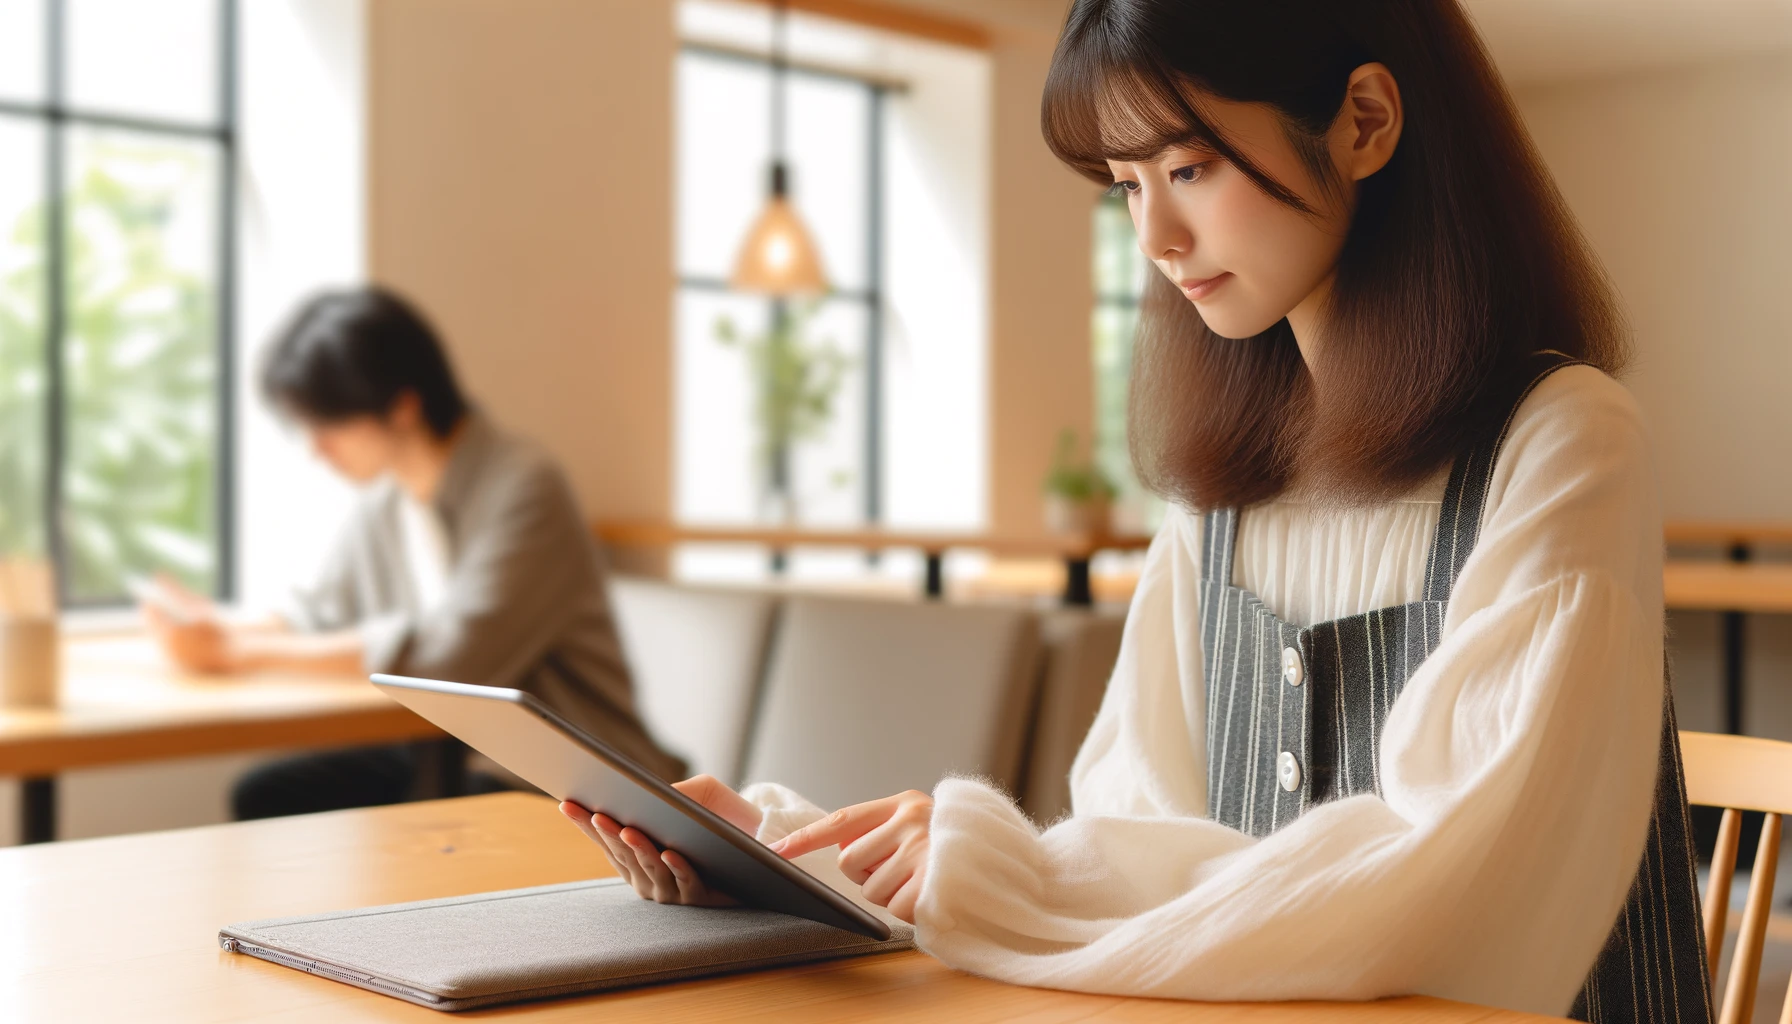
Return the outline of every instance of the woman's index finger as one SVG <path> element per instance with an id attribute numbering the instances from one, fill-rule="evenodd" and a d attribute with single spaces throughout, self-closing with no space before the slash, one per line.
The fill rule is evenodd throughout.
<path id="1" fill-rule="evenodd" d="M 887 821 L 894 812 L 898 798 L 890 797 L 842 808 L 814 823 L 794 831 L 769 847 L 787 860 L 830 846 L 838 846 L 851 842 Z"/>

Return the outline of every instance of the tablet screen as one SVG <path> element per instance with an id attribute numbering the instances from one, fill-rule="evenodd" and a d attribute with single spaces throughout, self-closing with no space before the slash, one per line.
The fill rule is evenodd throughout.
<path id="1" fill-rule="evenodd" d="M 373 684 L 410 709 L 551 796 L 604 813 L 624 826 L 636 827 L 663 848 L 675 849 L 693 864 L 708 885 L 748 905 L 803 917 L 882 940 L 891 933 L 883 922 L 606 744 L 575 727 L 533 696 L 520 690 L 375 674 Z"/>

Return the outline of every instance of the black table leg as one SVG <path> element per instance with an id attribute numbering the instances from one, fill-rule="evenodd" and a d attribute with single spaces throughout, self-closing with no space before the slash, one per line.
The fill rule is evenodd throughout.
<path id="1" fill-rule="evenodd" d="M 1723 654 L 1722 661 L 1725 708 L 1725 730 L 1732 735 L 1743 735 L 1743 701 L 1746 615 L 1738 611 L 1721 612 Z"/>
<path id="2" fill-rule="evenodd" d="M 1089 607 L 1094 604 L 1092 591 L 1090 561 L 1089 557 L 1067 557 L 1066 562 L 1066 583 L 1063 598 L 1064 605 L 1075 607 Z"/>
<path id="3" fill-rule="evenodd" d="M 449 738 L 419 741 L 414 744 L 417 767 L 415 792 L 418 799 L 448 798 L 466 795 L 468 791 L 466 765 L 468 749 L 459 739 Z"/>
<path id="4" fill-rule="evenodd" d="M 54 776 L 25 778 L 21 784 L 20 843 L 30 844 L 55 841 L 56 836 L 56 815 L 57 805 L 56 780 Z"/>
<path id="5" fill-rule="evenodd" d="M 1743 611 L 1726 611 L 1721 614 L 1722 650 L 1722 667 L 1725 707 L 1725 730 L 1732 735 L 1743 735 L 1746 644 L 1746 617 Z M 1747 545 L 1738 544 L 1732 546 L 1727 553 L 1730 562 L 1743 563 L 1749 561 L 1752 553 Z"/>
<path id="6" fill-rule="evenodd" d="M 931 600 L 941 600 L 944 595 L 943 562 L 944 552 L 928 551 L 925 555 L 925 573 L 924 595 Z"/>

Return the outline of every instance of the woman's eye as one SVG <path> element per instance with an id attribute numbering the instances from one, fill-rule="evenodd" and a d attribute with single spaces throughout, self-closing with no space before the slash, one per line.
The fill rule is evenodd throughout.
<path id="1" fill-rule="evenodd" d="M 1186 183 L 1190 183 L 1200 180 L 1204 175 L 1208 165 L 1204 162 L 1179 168 L 1171 172 L 1172 179 Z"/>
<path id="2" fill-rule="evenodd" d="M 1139 186 L 1137 182 L 1129 180 L 1117 180 L 1107 190 L 1105 194 L 1111 198 L 1118 198 L 1130 195 L 1138 190 Z"/>

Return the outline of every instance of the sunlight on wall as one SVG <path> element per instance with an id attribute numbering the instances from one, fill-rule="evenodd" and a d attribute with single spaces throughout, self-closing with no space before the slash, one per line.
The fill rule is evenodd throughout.
<path id="1" fill-rule="evenodd" d="M 295 582 L 306 580 L 347 509 L 353 492 L 304 450 L 301 439 L 274 419 L 258 395 L 254 380 L 266 343 L 302 299 L 316 289 L 358 281 L 364 273 L 364 137 L 363 0 L 261 0 L 243 6 L 243 34 L 241 214 L 242 298 L 238 328 L 238 430 L 239 596 L 246 606 L 278 605 Z"/>

